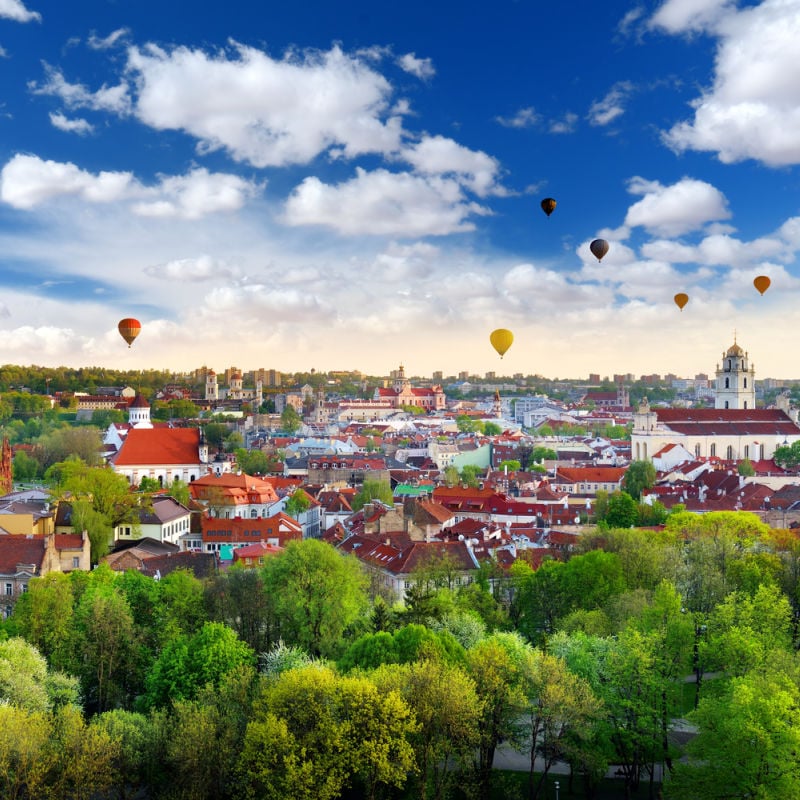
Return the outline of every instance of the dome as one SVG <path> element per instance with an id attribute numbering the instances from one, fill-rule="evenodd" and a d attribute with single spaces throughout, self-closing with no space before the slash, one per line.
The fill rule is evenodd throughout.
<path id="1" fill-rule="evenodd" d="M 147 401 L 141 394 L 137 393 L 130 405 L 130 408 L 145 408 L 149 409 L 150 405 Z"/>
<path id="2" fill-rule="evenodd" d="M 731 357 L 740 357 L 744 355 L 744 352 L 740 346 L 735 342 L 727 351 L 726 356 Z"/>

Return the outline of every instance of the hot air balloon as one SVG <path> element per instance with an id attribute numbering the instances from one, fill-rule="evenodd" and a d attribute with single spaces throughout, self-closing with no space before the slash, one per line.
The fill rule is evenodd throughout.
<path id="1" fill-rule="evenodd" d="M 543 211 L 549 217 L 555 209 L 557 204 L 556 199 L 548 197 L 542 200 L 540 204 Z"/>
<path id="2" fill-rule="evenodd" d="M 501 358 L 508 350 L 513 342 L 514 337 L 511 331 L 506 329 L 495 329 L 490 335 L 490 342 Z"/>
<path id="3" fill-rule="evenodd" d="M 609 250 L 609 245 L 607 241 L 603 239 L 595 239 L 590 244 L 590 250 L 600 262 Z"/>
<path id="4" fill-rule="evenodd" d="M 762 296 L 771 285 L 771 281 L 769 277 L 762 275 L 755 278 L 753 282 L 754 286 L 759 292 Z"/>
<path id="5" fill-rule="evenodd" d="M 123 339 L 128 343 L 129 348 L 141 331 L 141 324 L 136 318 L 124 318 L 118 324 L 118 330 Z"/>
<path id="6" fill-rule="evenodd" d="M 688 303 L 689 299 L 688 295 L 685 293 L 679 293 L 674 296 L 674 301 L 681 311 L 682 311 L 686 304 Z"/>

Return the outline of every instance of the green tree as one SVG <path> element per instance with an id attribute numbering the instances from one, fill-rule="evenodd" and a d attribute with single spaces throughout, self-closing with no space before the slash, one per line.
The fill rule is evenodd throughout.
<path id="1" fill-rule="evenodd" d="M 651 461 L 640 460 L 631 462 L 626 471 L 623 480 L 623 489 L 635 500 L 640 500 L 643 491 L 650 488 L 655 484 L 656 472 L 654 465 Z"/>
<path id="2" fill-rule="evenodd" d="M 243 448 L 239 448 L 235 450 L 236 462 L 242 472 L 248 475 L 261 475 L 266 474 L 270 471 L 272 462 L 265 452 L 261 450 L 247 450 Z"/>
<path id="3" fill-rule="evenodd" d="M 13 479 L 17 482 L 27 482 L 32 481 L 41 476 L 41 464 L 37 459 L 23 450 L 19 450 L 14 456 L 12 464 L 13 466 Z"/>
<path id="4" fill-rule="evenodd" d="M 508 459 L 501 462 L 498 466 L 498 470 L 502 471 L 506 470 L 510 473 L 518 472 L 521 468 L 521 464 L 520 461 L 513 459 Z"/>
<path id="5" fill-rule="evenodd" d="M 295 408 L 291 405 L 287 404 L 281 414 L 281 426 L 284 431 L 291 434 L 295 433 L 302 426 L 302 418 Z"/>
<path id="6" fill-rule="evenodd" d="M 485 422 L 483 431 L 484 435 L 489 436 L 500 436 L 503 432 L 503 428 L 499 424 L 489 421 L 491 422 Z"/>
<path id="7" fill-rule="evenodd" d="M 796 709 L 800 704 L 800 692 L 796 682 L 787 676 L 768 669 L 765 673 L 753 672 L 733 679 L 721 695 L 701 699 L 697 711 L 690 716 L 700 730 L 687 746 L 688 761 L 677 765 L 673 779 L 665 784 L 666 797 L 681 800 L 737 798 L 787 798 L 800 796 L 800 726 Z"/>
<path id="8" fill-rule="evenodd" d="M 354 497 L 351 506 L 354 511 L 362 509 L 365 504 L 377 500 L 389 506 L 393 506 L 393 495 L 390 482 L 372 479 L 365 479 L 359 491 Z"/>
<path id="9" fill-rule="evenodd" d="M 311 499 L 304 489 L 298 488 L 292 494 L 287 501 L 285 507 L 285 513 L 297 519 L 302 514 L 308 510 L 311 506 Z"/>
<path id="10" fill-rule="evenodd" d="M 638 522 L 639 514 L 639 505 L 627 492 L 615 491 L 608 498 L 608 507 L 603 520 L 608 527 L 615 528 L 615 527 L 624 528 L 633 527 Z"/>
<path id="11" fill-rule="evenodd" d="M 365 615 L 368 608 L 368 580 L 357 560 L 351 556 L 344 556 L 328 544 L 314 539 L 289 542 L 284 553 L 268 560 L 263 569 L 265 591 L 274 603 L 281 637 L 289 644 L 298 644 L 313 656 L 333 656 L 342 648 L 344 632 Z"/>
<path id="12" fill-rule="evenodd" d="M 754 466 L 752 462 L 748 459 L 744 459 L 738 463 L 737 468 L 738 474 L 743 477 L 751 477 L 755 475 L 756 471 Z"/>

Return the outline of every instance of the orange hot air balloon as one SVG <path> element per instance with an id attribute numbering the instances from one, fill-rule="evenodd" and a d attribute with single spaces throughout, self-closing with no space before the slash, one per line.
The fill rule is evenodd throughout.
<path id="1" fill-rule="evenodd" d="M 510 330 L 504 329 L 495 329 L 490 335 L 490 342 L 501 358 L 505 354 L 512 344 L 514 339 L 513 334 Z"/>
<path id="2" fill-rule="evenodd" d="M 762 275 L 755 278 L 753 282 L 754 286 L 759 292 L 762 296 L 771 285 L 771 281 L 769 277 Z"/>
<path id="3" fill-rule="evenodd" d="M 609 243 L 603 239 L 595 239 L 590 244 L 590 250 L 600 262 L 607 253 L 609 249 Z"/>
<path id="4" fill-rule="evenodd" d="M 136 318 L 124 318 L 118 324 L 118 330 L 123 339 L 128 343 L 129 348 L 141 331 L 141 324 Z"/>
<path id="5" fill-rule="evenodd" d="M 685 293 L 679 293 L 674 296 L 674 301 L 681 311 L 685 307 L 689 300 L 689 296 Z"/>
<path id="6" fill-rule="evenodd" d="M 543 211 L 549 217 L 555 209 L 557 204 L 556 199 L 548 197 L 542 200 L 540 204 Z"/>

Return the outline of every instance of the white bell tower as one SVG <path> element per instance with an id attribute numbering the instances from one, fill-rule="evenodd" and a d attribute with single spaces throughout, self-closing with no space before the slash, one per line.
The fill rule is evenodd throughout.
<path id="1" fill-rule="evenodd" d="M 715 390 L 715 409 L 754 409 L 756 405 L 755 400 L 755 370 L 748 362 L 748 354 L 735 342 L 723 355 L 721 366 L 717 364 Z"/>

